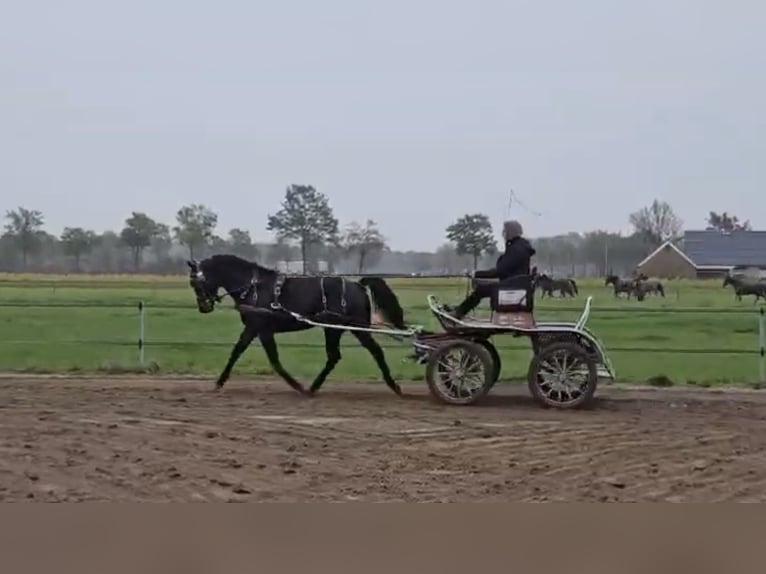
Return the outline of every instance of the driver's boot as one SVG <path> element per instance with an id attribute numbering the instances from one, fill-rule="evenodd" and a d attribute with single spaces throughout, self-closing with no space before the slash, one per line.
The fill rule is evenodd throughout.
<path id="1" fill-rule="evenodd" d="M 464 316 L 476 307 L 480 302 L 483 297 L 474 291 L 468 295 L 468 297 L 456 307 L 450 310 L 452 316 L 457 319 L 461 320 Z"/>

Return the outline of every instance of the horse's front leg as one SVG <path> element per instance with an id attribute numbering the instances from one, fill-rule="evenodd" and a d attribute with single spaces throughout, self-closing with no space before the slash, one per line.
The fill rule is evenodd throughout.
<path id="1" fill-rule="evenodd" d="M 215 388 L 220 389 L 228 379 L 235 364 L 242 354 L 252 342 L 257 334 L 257 329 L 253 326 L 246 324 L 238 340 L 235 344 L 231 352 L 228 360 L 223 370 L 216 381 Z"/>
<path id="2" fill-rule="evenodd" d="M 384 380 L 391 390 L 393 390 L 397 395 L 402 396 L 402 392 L 401 388 L 394 380 L 391 374 L 385 358 L 384 352 L 382 348 L 373 337 L 371 333 L 364 331 L 352 331 L 352 333 L 357 339 L 363 347 L 367 349 L 373 357 L 382 373 Z"/>
<path id="3" fill-rule="evenodd" d="M 302 394 L 306 394 L 305 388 L 285 370 L 280 361 L 278 350 L 273 332 L 261 331 L 258 335 L 265 352 L 272 367 L 278 375 L 280 375 L 288 384 L 292 388 Z"/>
<path id="4" fill-rule="evenodd" d="M 322 370 L 317 376 L 310 387 L 309 392 L 313 394 L 318 391 L 329 374 L 341 359 L 340 344 L 340 340 L 344 331 L 339 329 L 331 329 L 327 328 L 323 330 L 325 334 L 326 362 Z"/>

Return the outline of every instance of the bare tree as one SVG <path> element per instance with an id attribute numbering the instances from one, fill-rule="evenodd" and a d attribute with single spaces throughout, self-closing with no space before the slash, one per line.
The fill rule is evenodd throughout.
<path id="1" fill-rule="evenodd" d="M 680 237 L 683 225 L 682 221 L 675 213 L 668 203 L 659 201 L 655 199 L 651 205 L 630 214 L 629 219 L 635 230 L 639 234 L 655 248 L 667 240 L 674 240 Z"/>
<path id="2" fill-rule="evenodd" d="M 353 222 L 348 226 L 343 240 L 343 244 L 347 252 L 354 255 L 357 259 L 357 273 L 363 273 L 366 265 L 373 264 L 380 256 L 386 247 L 386 241 L 377 227 L 376 223 L 372 220 L 367 220 L 364 226 L 359 225 L 357 222 Z"/>

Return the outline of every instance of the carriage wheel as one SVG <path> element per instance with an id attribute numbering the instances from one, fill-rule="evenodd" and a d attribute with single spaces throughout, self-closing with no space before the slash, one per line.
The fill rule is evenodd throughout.
<path id="1" fill-rule="evenodd" d="M 478 339 L 476 342 L 486 349 L 492 359 L 494 368 L 493 369 L 492 381 L 490 388 L 499 380 L 502 364 L 498 351 L 492 342 L 486 339 Z"/>
<path id="2" fill-rule="evenodd" d="M 474 403 L 486 395 L 494 382 L 493 378 L 495 367 L 492 357 L 487 349 L 481 344 L 465 340 L 457 340 L 445 344 L 432 352 L 426 368 L 426 377 L 430 392 L 443 402 L 456 405 L 468 405 Z"/>
<path id="3" fill-rule="evenodd" d="M 560 408 L 575 408 L 583 406 L 593 398 L 598 382 L 598 369 L 595 359 L 581 345 L 571 342 L 555 342 L 541 348 L 530 363 L 528 375 L 528 385 L 533 397 L 544 406 Z"/>

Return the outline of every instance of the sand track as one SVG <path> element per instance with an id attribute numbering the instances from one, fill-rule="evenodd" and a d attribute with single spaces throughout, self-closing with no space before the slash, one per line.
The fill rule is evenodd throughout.
<path id="1" fill-rule="evenodd" d="M 326 383 L 320 396 L 310 399 L 298 396 L 279 381 L 231 381 L 222 393 L 213 393 L 211 381 L 171 379 L 39 377 L 0 378 L 0 501 L 306 501 L 310 500 L 419 501 L 639 501 L 761 501 L 766 500 L 766 395 L 761 392 L 715 392 L 700 390 L 625 390 L 603 386 L 597 393 L 600 399 L 591 410 L 565 412 L 543 409 L 532 402 L 523 385 L 495 389 L 483 406 L 449 407 L 433 402 L 423 384 L 405 385 L 406 399 L 399 399 L 382 384 Z"/>

